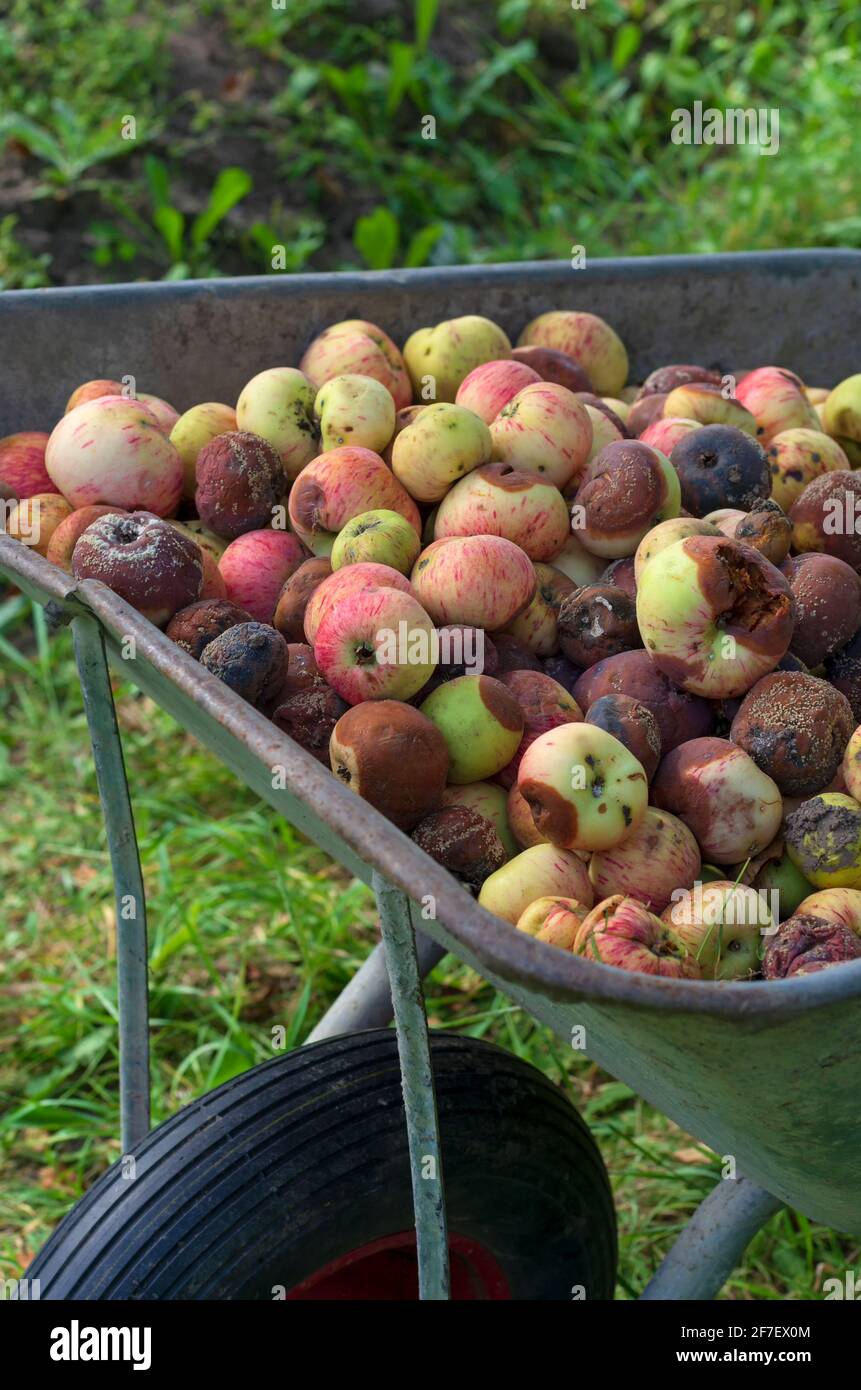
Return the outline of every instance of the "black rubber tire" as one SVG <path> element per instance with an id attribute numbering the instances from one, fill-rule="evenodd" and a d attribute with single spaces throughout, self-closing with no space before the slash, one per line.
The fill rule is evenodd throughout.
<path id="1" fill-rule="evenodd" d="M 289 1290 L 336 1259 L 377 1239 L 412 1228 L 413 1219 L 407 1145 L 395 1033 L 377 1029 L 309 1045 L 256 1067 L 214 1090 L 154 1130 L 135 1152 L 136 1177 L 124 1178 L 121 1163 L 111 1168 L 65 1218 L 27 1271 L 41 1282 L 41 1299 L 271 1299 L 277 1285 Z M 439 1108 L 449 1229 L 492 1252 L 515 1300 L 569 1300 L 579 1284 L 588 1300 L 613 1298 L 616 1260 L 615 1213 L 604 1161 L 585 1123 L 562 1093 L 535 1069 L 500 1048 L 472 1039 L 441 1033 L 431 1036 Z"/>

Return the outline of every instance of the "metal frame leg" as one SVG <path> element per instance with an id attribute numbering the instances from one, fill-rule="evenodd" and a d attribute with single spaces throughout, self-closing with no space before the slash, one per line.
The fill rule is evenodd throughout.
<path id="1" fill-rule="evenodd" d="M 375 872 L 373 886 L 380 913 L 382 934 L 394 1008 L 409 1147 L 417 1242 L 420 1300 L 448 1300 L 450 1292 L 447 1228 L 438 1120 L 426 1014 L 408 898 Z"/>
<path id="2" fill-rule="evenodd" d="M 734 1180 L 722 1180 L 702 1202 L 641 1295 L 640 1300 L 709 1300 L 714 1298 L 739 1262 L 749 1242 L 771 1216 L 784 1206 L 784 1202 L 742 1176 Z"/>
<path id="3" fill-rule="evenodd" d="M 150 1084 L 149 1069 L 148 960 L 145 895 L 132 811 L 102 632 L 91 618 L 77 617 L 72 620 L 74 647 L 91 741 L 112 866 L 115 890 L 119 1028 L 121 1140 L 124 1153 L 130 1152 L 150 1130 Z"/>

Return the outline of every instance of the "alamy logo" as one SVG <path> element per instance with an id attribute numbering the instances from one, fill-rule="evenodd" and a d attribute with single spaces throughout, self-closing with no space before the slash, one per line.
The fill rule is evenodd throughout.
<path id="1" fill-rule="evenodd" d="M 751 109 L 729 108 L 725 111 L 715 108 L 704 108 L 702 101 L 695 101 L 692 109 L 677 108 L 670 114 L 673 125 L 670 138 L 674 144 L 736 145 L 748 144 L 757 146 L 760 154 L 770 156 L 776 154 L 779 148 L 779 110 L 763 108 Z"/>
<path id="2" fill-rule="evenodd" d="M 861 1301 L 861 1277 L 856 1281 L 855 1271 L 850 1270 L 846 1272 L 844 1279 L 834 1277 L 824 1280 L 822 1287 L 826 1300 L 838 1300 Z"/>
<path id="3" fill-rule="evenodd" d="M 151 1328 L 107 1327 L 81 1326 L 78 1320 L 72 1320 L 69 1327 L 55 1327 L 51 1333 L 50 1358 L 55 1361 L 132 1361 L 134 1370 L 148 1370 L 151 1365 Z"/>
<path id="4" fill-rule="evenodd" d="M 0 1301 L 38 1301 L 40 1297 L 40 1280 L 23 1278 L 19 1279 L 0 1280 Z"/>

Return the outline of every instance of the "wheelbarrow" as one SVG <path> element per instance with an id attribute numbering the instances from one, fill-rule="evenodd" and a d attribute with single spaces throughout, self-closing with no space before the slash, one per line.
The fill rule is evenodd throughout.
<path id="1" fill-rule="evenodd" d="M 452 1079 L 444 1048 L 430 1043 L 420 980 L 445 951 L 467 963 L 567 1043 L 582 1039 L 586 1054 L 726 1160 L 728 1176 L 706 1198 L 642 1295 L 646 1299 L 712 1298 L 758 1228 L 784 1203 L 843 1232 L 861 1232 L 860 961 L 805 978 L 774 982 L 716 983 L 644 977 L 544 946 L 490 914 L 415 844 L 106 588 L 93 581 L 78 583 L 6 536 L 0 536 L 0 570 L 58 621 L 71 624 L 114 872 L 117 912 L 122 1159 L 62 1224 L 30 1270 L 48 1297 L 118 1297 L 112 1278 L 132 1224 L 123 1203 L 123 1164 L 145 1168 L 174 1119 L 149 1136 L 147 945 L 143 885 L 107 663 L 111 663 L 219 757 L 246 785 L 353 874 L 374 887 L 383 940 L 311 1036 L 307 1065 L 353 1033 L 386 1050 L 377 1030 L 394 1015 L 411 1174 L 420 1297 L 448 1298 L 454 1266 L 483 1260 L 460 1230 L 448 1231 L 434 1071 Z M 632 380 L 663 362 L 689 360 L 730 370 L 770 361 L 793 368 L 812 381 L 833 383 L 853 370 L 847 336 L 834 331 L 859 297 L 861 252 L 811 251 L 595 262 L 581 271 L 557 263 L 20 292 L 0 296 L 0 341 L 17 345 L 1 376 L 0 434 L 22 427 L 47 428 L 60 415 L 69 382 L 116 374 L 118 363 L 132 363 L 140 381 L 184 409 L 201 399 L 233 399 L 252 373 L 279 362 L 295 362 L 311 336 L 333 321 L 353 317 L 377 321 L 400 340 L 415 326 L 468 312 L 487 314 L 512 332 L 547 307 L 587 308 L 609 319 L 630 349 Z M 592 1282 L 585 1297 L 607 1297 L 614 1238 L 603 1184 L 587 1155 Z M 225 1165 L 242 1150 L 224 1111 L 203 1098 L 183 1151 L 203 1164 Z M 110 1251 L 88 1283 L 75 1280 L 88 1240 Z M 172 1296 L 140 1275 L 139 1296 Z M 200 1147 L 200 1135 L 221 1128 L 221 1145 Z M 499 1075 L 497 1092 L 517 1090 L 517 1077 Z M 485 1291 L 499 1285 L 499 1269 L 485 1269 Z M 204 1276 L 181 1296 L 205 1296 Z M 538 1297 L 571 1297 L 544 1285 Z"/>

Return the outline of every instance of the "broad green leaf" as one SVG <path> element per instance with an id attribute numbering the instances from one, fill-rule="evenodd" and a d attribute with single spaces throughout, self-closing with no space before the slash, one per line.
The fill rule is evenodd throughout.
<path id="1" fill-rule="evenodd" d="M 417 232 L 410 240 L 403 262 L 406 267 L 411 268 L 424 266 L 444 231 L 441 224 L 431 224 Z"/>
<path id="2" fill-rule="evenodd" d="M 618 72 L 626 67 L 636 54 L 639 49 L 642 39 L 642 33 L 638 25 L 631 23 L 627 23 L 622 25 L 616 34 L 612 54 L 612 65 Z"/>
<path id="3" fill-rule="evenodd" d="M 374 209 L 372 213 L 358 219 L 355 225 L 353 237 L 354 245 L 370 268 L 376 270 L 387 269 L 393 266 L 396 261 L 400 242 L 400 227 L 397 219 L 387 207 L 381 205 Z"/>
<path id="4" fill-rule="evenodd" d="M 415 0 L 415 32 L 417 49 L 421 53 L 425 51 L 432 35 L 436 22 L 439 6 L 439 0 Z"/>
<path id="5" fill-rule="evenodd" d="M 161 206 L 156 208 L 153 214 L 153 223 L 161 234 L 173 262 L 179 260 L 182 254 L 183 238 L 185 219 L 181 211 L 169 206 Z"/>
<path id="6" fill-rule="evenodd" d="M 169 178 L 167 169 L 164 163 L 154 156 L 146 156 L 143 162 L 145 175 L 151 200 L 154 208 L 158 208 L 170 205 Z"/>
<path id="7" fill-rule="evenodd" d="M 193 245 L 197 247 L 206 242 L 211 234 L 232 208 L 248 194 L 252 186 L 252 179 L 244 169 L 237 167 L 230 167 L 220 172 L 213 187 L 206 210 L 196 218 L 191 230 L 191 240 Z"/>
<path id="8" fill-rule="evenodd" d="M 392 116 L 397 111 L 413 75 L 415 51 L 412 45 L 394 41 L 389 47 L 389 73 L 386 106 L 387 115 Z"/>

